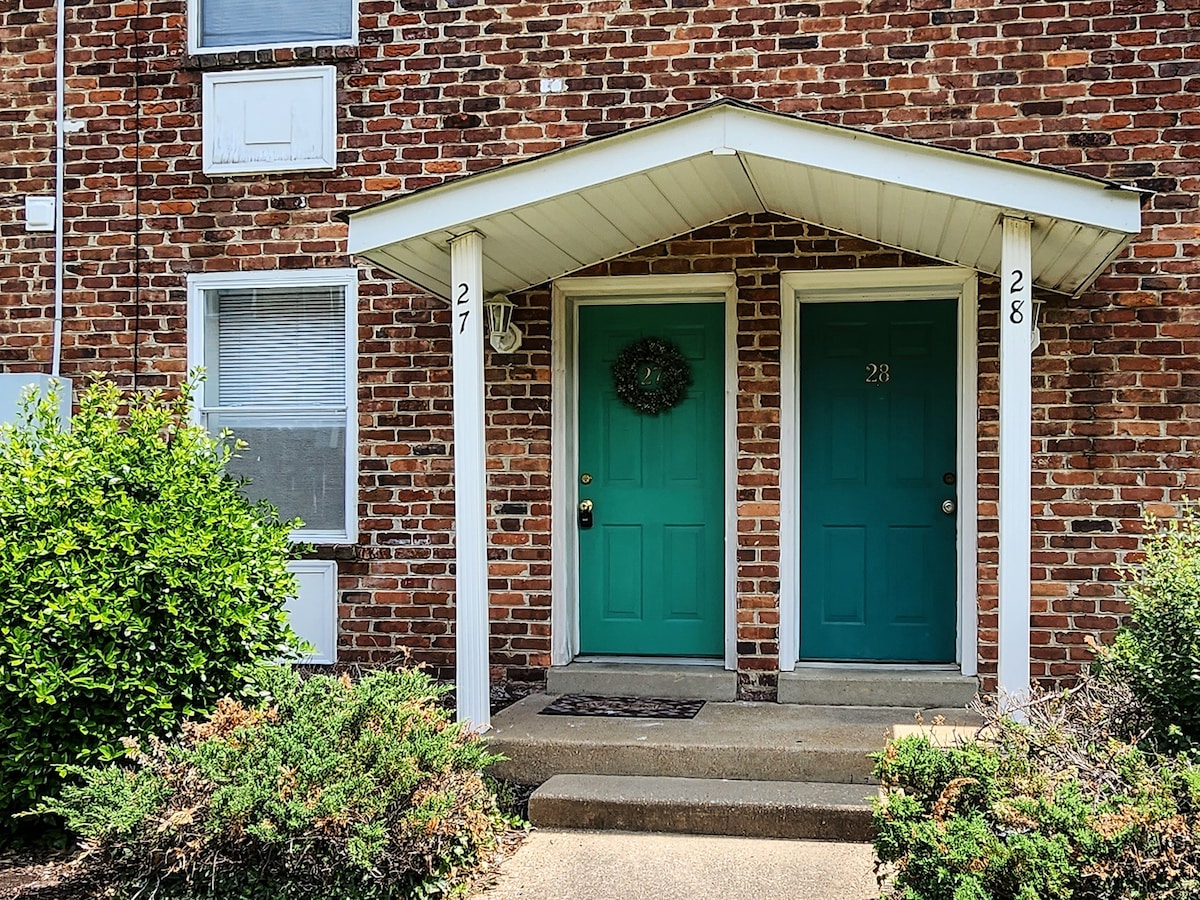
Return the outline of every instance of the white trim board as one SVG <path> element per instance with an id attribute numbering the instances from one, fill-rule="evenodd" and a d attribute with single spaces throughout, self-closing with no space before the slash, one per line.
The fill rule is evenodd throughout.
<path id="1" fill-rule="evenodd" d="M 973 270 L 946 266 L 783 273 L 781 277 L 781 396 L 780 671 L 794 671 L 799 657 L 799 404 L 798 310 L 801 303 L 896 301 L 916 299 L 955 299 L 958 319 L 957 358 L 957 451 L 958 471 L 956 524 L 957 528 L 957 659 L 962 675 L 976 676 L 978 663 L 977 552 L 978 435 L 977 430 L 977 332 L 978 298 L 977 275 Z"/>
<path id="2" fill-rule="evenodd" d="M 575 476 L 578 465 L 577 431 L 578 381 L 576 374 L 577 308 L 583 305 L 680 303 L 685 302 L 723 302 L 725 306 L 725 376 L 724 399 L 725 439 L 725 643 L 724 665 L 727 670 L 736 670 L 737 439 L 736 434 L 737 354 L 736 276 L 732 274 L 706 275 L 621 276 L 563 278 L 554 282 L 552 292 L 552 552 L 551 664 L 558 667 L 570 663 L 579 652 L 578 575 L 579 559 L 575 512 L 579 488 Z"/>
<path id="3" fill-rule="evenodd" d="M 352 267 L 298 270 L 204 273 L 190 274 L 187 279 L 188 304 L 187 311 L 187 361 L 189 373 L 202 369 L 204 364 L 205 319 L 204 291 L 226 288 L 333 286 L 343 286 L 345 299 L 346 407 L 346 464 L 345 531 L 321 531 L 302 528 L 292 532 L 291 540 L 316 544 L 355 544 L 358 537 L 358 462 L 359 456 L 357 402 L 358 361 L 357 304 L 358 270 Z M 205 411 L 205 383 L 201 381 L 196 384 L 193 399 L 193 412 L 197 421 L 203 423 Z"/>

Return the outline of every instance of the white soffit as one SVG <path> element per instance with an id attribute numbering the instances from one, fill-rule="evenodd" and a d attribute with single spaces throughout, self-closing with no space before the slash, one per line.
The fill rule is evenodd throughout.
<path id="1" fill-rule="evenodd" d="M 706 108 L 373 205 L 350 214 L 350 251 L 440 297 L 450 297 L 449 238 L 473 229 L 483 233 L 485 291 L 517 291 L 739 214 L 766 211 L 996 275 L 1000 264 L 999 220 L 1009 214 L 1032 220 L 1034 281 L 1039 287 L 1067 294 L 1081 293 L 1141 229 L 1141 192 L 1109 182 L 809 121 L 724 101 Z"/>

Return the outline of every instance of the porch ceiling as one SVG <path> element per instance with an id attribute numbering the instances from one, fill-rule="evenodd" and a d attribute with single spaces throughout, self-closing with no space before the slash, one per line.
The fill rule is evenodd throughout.
<path id="1" fill-rule="evenodd" d="M 1000 217 L 1016 215 L 1032 220 L 1034 284 L 1073 296 L 1083 291 L 1140 230 L 1140 191 L 1088 177 L 911 142 L 768 112 L 728 100 L 699 110 L 399 197 L 350 213 L 349 251 L 443 298 L 451 296 L 449 239 L 474 229 L 484 235 L 485 293 L 520 290 L 742 213 L 770 212 L 993 275 L 1000 271 Z"/>

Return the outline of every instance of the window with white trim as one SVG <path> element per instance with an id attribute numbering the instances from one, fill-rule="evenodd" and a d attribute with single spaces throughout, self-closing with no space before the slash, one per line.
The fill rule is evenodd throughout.
<path id="1" fill-rule="evenodd" d="M 357 275 L 355 268 L 288 272 L 193 275 L 189 280 L 189 362 L 204 367 L 207 375 L 197 397 L 199 412 L 211 433 L 227 429 L 247 444 L 230 464 L 233 474 L 250 479 L 245 489 L 252 499 L 264 498 L 277 506 L 283 519 L 300 518 L 305 525 L 294 533 L 295 539 L 321 543 L 349 542 L 355 539 L 356 472 L 354 330 Z"/>
<path id="2" fill-rule="evenodd" d="M 357 0 L 189 0 L 189 36 L 191 52 L 213 52 L 260 48 L 350 44 L 355 43 L 357 36 Z"/>

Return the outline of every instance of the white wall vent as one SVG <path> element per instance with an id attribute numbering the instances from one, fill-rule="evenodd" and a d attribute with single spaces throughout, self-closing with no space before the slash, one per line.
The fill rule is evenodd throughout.
<path id="1" fill-rule="evenodd" d="M 203 169 L 206 174 L 247 174 L 305 170 L 330 170 L 336 167 L 335 69 L 332 65 L 264 70 L 205 73 L 203 77 Z"/>
<path id="2" fill-rule="evenodd" d="M 285 604 L 291 626 L 298 636 L 313 646 L 314 652 L 298 661 L 305 663 L 332 664 L 337 658 L 337 561 L 317 560 L 299 560 L 288 563 L 288 568 L 296 577 L 298 592 L 296 596 L 288 599 Z"/>

